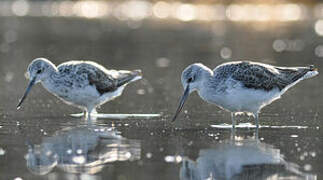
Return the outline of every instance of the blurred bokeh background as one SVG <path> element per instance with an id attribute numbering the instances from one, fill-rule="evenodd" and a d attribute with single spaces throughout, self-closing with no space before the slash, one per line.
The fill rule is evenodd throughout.
<path id="1" fill-rule="evenodd" d="M 96 125 L 107 127 L 114 126 L 125 138 L 141 140 L 141 156 L 139 161 L 132 162 L 112 163 L 100 173 L 82 178 L 95 179 L 170 179 L 179 179 L 180 162 L 185 155 L 196 160 L 199 150 L 216 146 L 230 138 L 230 130 L 211 128 L 212 124 L 230 123 L 229 113 L 202 101 L 197 94 L 192 94 L 184 108 L 185 112 L 181 115 L 176 124 L 169 123 L 169 119 L 175 111 L 182 88 L 180 82 L 180 74 L 185 67 L 194 62 L 201 62 L 213 69 L 221 63 L 238 60 L 251 60 L 281 66 L 304 66 L 313 64 L 322 70 L 323 60 L 323 1 L 305 0 L 203 0 L 177 1 L 169 0 L 161 1 L 127 0 L 105 1 L 54 1 L 0 0 L 0 164 L 0 179 L 56 179 L 81 178 L 82 176 L 73 175 L 57 170 L 46 176 L 31 175 L 26 166 L 24 156 L 27 152 L 26 139 L 31 143 L 40 144 L 43 137 L 52 136 L 62 128 L 78 126 L 85 123 L 68 115 L 80 111 L 75 108 L 64 104 L 40 86 L 35 86 L 21 110 L 17 111 L 15 107 L 27 84 L 24 74 L 28 65 L 34 58 L 41 57 L 47 58 L 57 65 L 68 60 L 90 60 L 98 62 L 109 69 L 143 69 L 144 80 L 129 85 L 122 96 L 102 106 L 99 112 L 112 113 L 161 113 L 163 118 L 151 119 L 113 120 L 99 119 Z M 300 171 L 312 174 L 322 178 L 322 116 L 323 103 L 321 95 L 323 91 L 323 78 L 319 76 L 301 83 L 287 92 L 283 98 L 264 108 L 260 116 L 260 124 L 277 127 L 261 129 L 259 136 L 262 142 L 275 146 L 288 161 L 298 164 Z M 254 134 L 252 128 L 236 132 L 240 139 L 246 139 Z M 179 157 L 179 162 L 171 163 L 165 160 L 173 158 Z M 254 122 L 246 117 L 241 117 L 240 122 Z"/>

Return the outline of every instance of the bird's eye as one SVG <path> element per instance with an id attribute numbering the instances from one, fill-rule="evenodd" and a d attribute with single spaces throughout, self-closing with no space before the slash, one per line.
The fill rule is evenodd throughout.
<path id="1" fill-rule="evenodd" d="M 192 76 L 191 78 L 189 78 L 187 82 L 189 83 L 193 81 L 193 80 Z"/>
<path id="2" fill-rule="evenodd" d="M 42 71 L 40 68 L 37 72 L 37 74 L 40 74 Z"/>

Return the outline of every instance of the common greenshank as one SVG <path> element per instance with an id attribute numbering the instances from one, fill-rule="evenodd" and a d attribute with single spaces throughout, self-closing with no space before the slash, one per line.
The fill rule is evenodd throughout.
<path id="1" fill-rule="evenodd" d="M 259 128 L 258 115 L 261 109 L 275 100 L 279 99 L 282 94 L 286 92 L 290 88 L 302 80 L 310 78 L 318 74 L 318 70 L 312 65 L 308 67 L 279 67 L 260 63 L 245 61 L 236 61 L 222 64 L 216 67 L 213 71 L 207 67 L 200 63 L 196 63 L 189 66 L 184 70 L 181 77 L 181 81 L 184 88 L 185 89 L 174 117 L 173 122 L 180 112 L 187 98 L 191 92 L 197 91 L 200 97 L 204 100 L 209 103 L 215 104 L 220 107 L 231 112 L 232 125 L 233 129 L 235 126 L 234 115 L 241 113 L 246 113 L 249 115 L 253 115 L 256 121 L 256 127 Z"/>
<path id="2" fill-rule="evenodd" d="M 34 84 L 41 82 L 45 89 L 55 95 L 66 103 L 80 108 L 86 111 L 85 115 L 89 120 L 91 113 L 96 112 L 95 108 L 100 105 L 121 95 L 126 85 L 131 82 L 138 80 L 142 78 L 141 70 L 128 71 L 124 70 L 108 70 L 102 66 L 92 61 L 68 61 L 56 67 L 52 62 L 44 58 L 37 58 L 32 61 L 28 67 L 26 76 L 29 80 L 29 83 L 24 94 L 17 105 L 18 110 Z"/>

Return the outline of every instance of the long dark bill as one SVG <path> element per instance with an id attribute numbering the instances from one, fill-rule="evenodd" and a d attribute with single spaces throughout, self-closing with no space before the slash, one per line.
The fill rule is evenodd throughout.
<path id="1" fill-rule="evenodd" d="M 180 102 L 175 114 L 175 115 L 172 120 L 173 123 L 176 119 L 178 115 L 182 109 L 186 100 L 189 95 L 189 90 L 190 92 L 189 88 L 189 84 L 188 84 L 185 89 L 183 94 L 180 100 Z"/>
<path id="2" fill-rule="evenodd" d="M 35 79 L 37 78 L 33 78 L 29 83 L 26 89 L 24 94 L 20 100 L 17 106 L 17 109 L 20 109 L 21 105 L 27 96 L 30 91 L 32 87 L 35 83 Z"/>

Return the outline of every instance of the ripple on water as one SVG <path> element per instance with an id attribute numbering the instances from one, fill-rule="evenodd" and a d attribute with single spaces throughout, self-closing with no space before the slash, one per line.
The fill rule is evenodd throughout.
<path id="1" fill-rule="evenodd" d="M 156 117 L 160 117 L 162 115 L 160 114 L 103 114 L 99 113 L 101 114 L 92 114 L 93 117 L 101 118 L 114 119 L 119 119 L 136 118 L 147 118 L 147 119 Z M 77 114 L 71 114 L 72 117 L 81 117 L 85 115 L 83 113 L 79 113 Z"/>
<path id="2" fill-rule="evenodd" d="M 280 126 L 264 125 L 260 125 L 259 128 L 263 128 L 276 129 L 306 129 L 310 127 L 306 126 Z M 256 128 L 256 125 L 249 123 L 241 123 L 234 126 L 237 128 Z M 214 125 L 210 125 L 211 127 L 221 129 L 228 129 L 232 128 L 232 125 L 230 124 L 222 123 L 224 124 Z"/>

